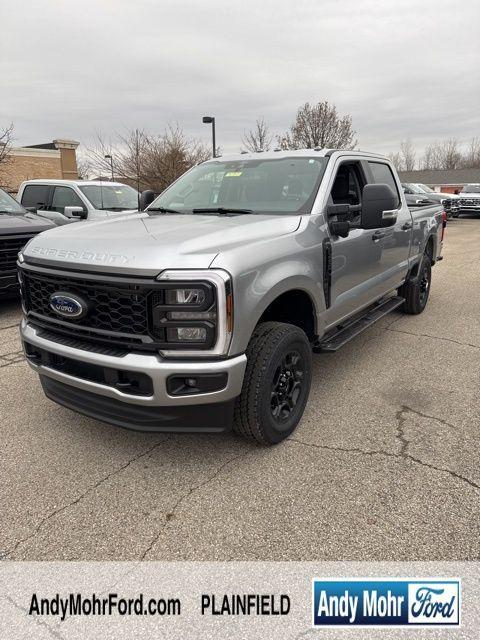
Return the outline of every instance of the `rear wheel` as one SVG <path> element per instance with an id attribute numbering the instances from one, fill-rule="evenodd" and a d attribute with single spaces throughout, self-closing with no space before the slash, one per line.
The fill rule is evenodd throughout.
<path id="1" fill-rule="evenodd" d="M 429 296 L 431 283 L 431 259 L 429 255 L 425 253 L 420 263 L 417 275 L 413 278 L 408 280 L 399 290 L 399 294 L 405 299 L 402 309 L 405 313 L 412 314 L 420 314 L 425 308 L 427 304 Z"/>
<path id="2" fill-rule="evenodd" d="M 310 344 L 305 333 L 294 325 L 276 322 L 267 322 L 257 325 L 246 351 L 247 363 L 242 391 L 236 403 L 234 417 L 234 430 L 241 435 L 267 445 L 275 444 L 287 438 L 294 430 L 303 414 L 310 390 L 312 353 Z"/>

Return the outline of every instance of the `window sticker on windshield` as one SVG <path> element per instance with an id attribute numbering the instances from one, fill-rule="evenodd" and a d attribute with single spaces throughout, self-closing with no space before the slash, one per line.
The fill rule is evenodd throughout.
<path id="1" fill-rule="evenodd" d="M 238 177 L 242 175 L 242 171 L 232 171 L 225 174 L 225 177 Z"/>

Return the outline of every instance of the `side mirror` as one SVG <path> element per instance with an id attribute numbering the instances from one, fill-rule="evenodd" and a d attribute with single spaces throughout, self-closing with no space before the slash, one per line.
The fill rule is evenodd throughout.
<path id="1" fill-rule="evenodd" d="M 83 219 L 87 218 L 87 211 L 82 208 L 83 207 L 77 206 L 66 206 L 64 210 L 64 215 L 69 218 L 78 218 Z"/>
<path id="2" fill-rule="evenodd" d="M 145 190 L 140 194 L 139 205 L 139 209 L 140 211 L 144 211 L 154 200 L 156 196 L 154 191 L 152 190 Z"/>
<path id="3" fill-rule="evenodd" d="M 346 204 L 329 204 L 326 209 L 327 217 L 331 217 L 341 215 L 348 215 L 350 211 L 350 205 Z"/>
<path id="4" fill-rule="evenodd" d="M 398 198 L 389 185 L 385 184 L 368 184 L 363 188 L 362 197 L 361 226 L 364 229 L 376 229 L 390 226 L 395 224 L 397 218 Z"/>

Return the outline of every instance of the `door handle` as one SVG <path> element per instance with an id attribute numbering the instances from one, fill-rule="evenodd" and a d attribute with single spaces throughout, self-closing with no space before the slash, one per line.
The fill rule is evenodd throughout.
<path id="1" fill-rule="evenodd" d="M 413 228 L 413 224 L 411 222 L 407 222 L 400 228 L 404 231 L 405 231 L 409 230 Z"/>
<path id="2" fill-rule="evenodd" d="M 384 237 L 386 236 L 385 232 L 381 231 L 376 231 L 372 236 L 372 240 L 375 242 L 377 242 Z"/>

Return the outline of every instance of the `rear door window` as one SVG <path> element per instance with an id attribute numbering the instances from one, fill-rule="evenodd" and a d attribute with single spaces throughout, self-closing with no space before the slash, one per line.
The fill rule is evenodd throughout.
<path id="1" fill-rule="evenodd" d="M 368 162 L 369 167 L 373 175 L 373 182 L 379 184 L 386 184 L 391 187 L 393 191 L 397 196 L 397 208 L 400 203 L 400 198 L 397 185 L 393 173 L 391 169 L 388 164 L 377 162 Z"/>
<path id="2" fill-rule="evenodd" d="M 21 202 L 24 207 L 32 207 L 43 208 L 48 205 L 48 198 L 50 189 L 49 185 L 28 185 L 24 188 L 21 199 Z"/>

